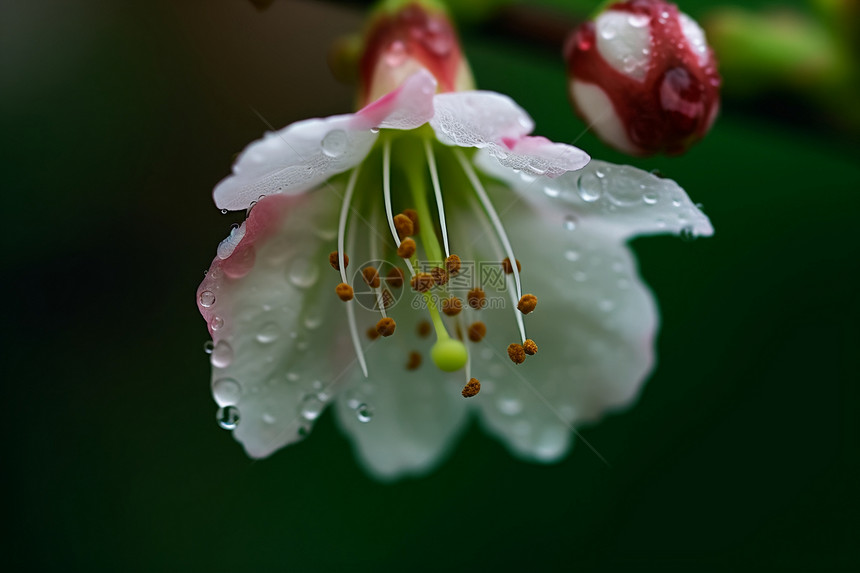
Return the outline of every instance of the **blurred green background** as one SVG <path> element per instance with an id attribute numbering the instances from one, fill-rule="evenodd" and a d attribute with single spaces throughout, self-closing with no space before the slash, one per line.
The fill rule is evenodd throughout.
<path id="1" fill-rule="evenodd" d="M 858 243 L 855 228 L 860 197 L 857 134 L 797 95 L 765 93 L 752 100 L 728 99 L 712 134 L 683 157 L 632 161 L 676 178 L 712 219 L 717 236 L 692 242 L 666 236 L 633 241 L 645 280 L 655 291 L 662 313 L 658 366 L 635 407 L 581 431 L 611 464 L 609 468 L 581 444 L 562 462 L 548 467 L 518 462 L 473 424 L 447 462 L 428 477 L 381 486 L 364 475 L 327 412 L 308 440 L 256 463 L 215 422 L 203 342 L 209 337 L 193 301 L 196 287 L 236 214 L 221 216 L 210 200 L 211 187 L 228 172 L 232 155 L 266 129 L 256 111 L 274 125 L 351 110 L 352 92 L 329 77 L 325 52 L 332 39 L 361 27 L 360 4 L 280 0 L 262 13 L 240 0 L 117 2 L 98 0 L 16 2 L 0 7 L 0 108 L 5 236 L 4 283 L 10 307 L 4 315 L 2 376 L 6 399 L 4 562 L 16 570 L 197 571 L 464 570 L 858 570 L 858 502 Z M 601 160 L 630 161 L 600 144 L 569 111 L 560 54 L 494 22 L 465 29 L 464 42 L 480 86 L 509 94 L 534 116 L 539 134 L 579 145 Z M 698 18 L 718 2 L 690 2 L 681 7 Z M 589 5 L 554 1 L 553 11 Z"/>

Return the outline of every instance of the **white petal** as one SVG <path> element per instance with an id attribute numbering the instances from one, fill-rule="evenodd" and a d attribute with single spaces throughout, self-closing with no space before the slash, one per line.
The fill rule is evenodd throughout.
<path id="1" fill-rule="evenodd" d="M 581 222 L 588 222 L 589 227 L 600 227 L 605 235 L 624 240 L 637 235 L 667 233 L 683 234 L 688 237 L 713 235 L 713 228 L 707 216 L 690 200 L 685 191 L 672 180 L 661 178 L 637 168 L 593 160 L 582 170 L 565 174 L 555 179 L 526 177 L 503 168 L 485 154 L 478 154 L 475 162 L 486 172 L 509 183 L 527 199 L 542 194 L 558 198 L 572 216 Z"/>
<path id="2" fill-rule="evenodd" d="M 504 95 L 487 91 L 465 91 L 439 94 L 434 97 L 435 114 L 430 123 L 434 130 L 439 141 L 447 145 L 482 148 L 491 145 L 496 145 L 505 139 L 516 140 L 533 131 L 534 124 L 530 116 L 511 99 Z"/>
<path id="3" fill-rule="evenodd" d="M 216 258 L 198 290 L 198 306 L 209 327 L 215 345 L 211 357 L 213 394 L 219 406 L 237 408 L 240 420 L 233 434 L 251 457 L 264 457 L 283 446 L 302 439 L 334 390 L 329 387 L 342 370 L 343 357 L 352 357 L 348 347 L 341 351 L 332 341 L 332 333 L 337 331 L 344 315 L 342 305 L 333 303 L 333 290 L 319 286 L 326 273 L 333 273 L 328 264 L 328 252 L 333 251 L 338 202 L 332 190 L 325 188 L 303 195 L 267 197 L 254 207 L 242 228 L 242 237 L 225 258 Z"/>
<path id="4" fill-rule="evenodd" d="M 609 65 L 621 73 L 640 81 L 644 80 L 647 74 L 650 57 L 651 36 L 649 23 L 651 18 L 646 15 L 614 10 L 607 10 L 598 16 L 595 22 L 598 52 Z"/>
<path id="5" fill-rule="evenodd" d="M 427 313 L 411 308 L 416 296 L 407 286 L 394 294 L 400 297 L 388 313 L 397 323 L 396 332 L 390 337 L 364 341 L 369 376 L 366 380 L 359 372 L 355 372 L 346 389 L 338 398 L 336 408 L 339 424 L 354 445 L 357 455 L 369 473 L 384 481 L 427 473 L 444 460 L 464 427 L 468 412 L 468 405 L 460 393 L 465 383 L 462 372 L 450 374 L 438 370 L 429 357 L 429 350 L 435 340 L 434 334 L 424 339 L 417 335 L 418 322 L 429 319 Z M 380 318 L 379 312 L 365 312 L 358 313 L 359 328 L 362 333 Z M 415 370 L 407 370 L 406 365 L 413 350 L 422 354 L 422 364 Z M 356 288 L 356 301 L 362 296 Z M 372 417 L 368 421 L 366 412 L 372 412 Z"/>
<path id="6" fill-rule="evenodd" d="M 292 194 L 303 192 L 315 187 L 332 176 L 347 170 L 359 163 L 365 158 L 378 136 L 367 128 L 358 130 L 355 115 L 342 115 L 321 119 L 313 119 L 297 122 L 275 132 L 269 132 L 263 138 L 248 145 L 239 157 L 233 167 L 233 174 L 220 182 L 215 188 L 213 194 L 216 204 L 219 208 L 233 210 L 245 209 L 261 197 L 279 193 Z"/>
<path id="7" fill-rule="evenodd" d="M 524 364 L 514 365 L 505 354 L 506 344 L 518 341 L 510 302 L 504 311 L 481 312 L 489 332 L 477 352 L 472 374 L 482 381 L 482 392 L 475 398 L 487 429 L 502 438 L 514 454 L 526 459 L 547 462 L 559 459 L 569 450 L 574 425 L 598 419 L 604 413 L 633 403 L 654 363 L 654 337 L 658 320 L 653 298 L 637 276 L 635 261 L 620 237 L 608 232 L 597 220 L 587 219 L 571 224 L 572 210 L 562 201 L 535 194 L 509 209 L 504 224 L 523 266 L 523 290 L 539 297 L 536 310 L 524 318 L 528 336 L 537 342 L 539 354 L 527 358 Z M 494 199 L 501 210 L 510 205 L 512 197 L 495 194 Z"/>
<path id="8" fill-rule="evenodd" d="M 534 175 L 544 175 L 550 177 L 556 177 L 566 172 L 580 169 L 587 164 L 590 158 L 586 153 L 575 147 L 566 144 L 553 142 L 543 137 L 534 137 L 526 136 L 512 143 L 508 149 L 501 146 L 491 146 L 482 151 L 497 159 L 500 164 L 511 169 L 522 171 Z"/>
<path id="9" fill-rule="evenodd" d="M 380 98 L 355 114 L 360 124 L 369 128 L 374 127 L 407 130 L 416 128 L 426 123 L 433 117 L 434 111 L 433 102 L 437 84 L 433 74 L 422 68 L 404 81 L 399 88 Z"/>

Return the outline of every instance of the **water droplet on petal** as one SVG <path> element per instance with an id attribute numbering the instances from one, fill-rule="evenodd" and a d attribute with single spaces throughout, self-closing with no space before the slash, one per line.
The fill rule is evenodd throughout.
<path id="1" fill-rule="evenodd" d="M 563 227 L 565 230 L 572 231 L 577 228 L 577 219 L 572 215 L 566 215 L 563 220 Z"/>
<path id="2" fill-rule="evenodd" d="M 378 127 L 374 127 L 370 129 L 370 131 L 371 133 L 376 134 L 380 131 Z"/>
<path id="3" fill-rule="evenodd" d="M 296 286 L 300 288 L 309 288 L 315 284 L 319 275 L 319 269 L 318 265 L 314 264 L 308 259 L 304 258 L 300 258 L 293 262 L 290 267 L 289 274 L 290 281 Z"/>
<path id="4" fill-rule="evenodd" d="M 214 347 L 210 358 L 212 366 L 220 368 L 226 368 L 232 361 L 234 353 L 232 347 L 224 340 L 220 340 Z"/>
<path id="5" fill-rule="evenodd" d="M 646 192 L 643 196 L 643 201 L 645 204 L 652 205 L 656 204 L 658 201 L 658 195 L 654 192 Z"/>
<path id="6" fill-rule="evenodd" d="M 211 307 L 215 302 L 215 296 L 213 292 L 207 290 L 202 292 L 199 296 L 199 302 L 202 307 L 207 308 Z"/>
<path id="7" fill-rule="evenodd" d="M 296 382 L 300 380 L 300 375 L 294 372 L 288 372 L 286 376 L 287 380 L 291 382 Z"/>
<path id="8" fill-rule="evenodd" d="M 224 216 L 225 215 L 228 213 L 228 209 L 224 208 L 222 210 L 221 208 L 221 212 Z"/>
<path id="9" fill-rule="evenodd" d="M 214 347 L 214 342 L 210 340 L 209 340 L 204 343 L 203 348 L 205 353 L 208 354 L 212 354 Z"/>
<path id="10" fill-rule="evenodd" d="M 355 409 L 357 418 L 360 422 L 365 423 L 370 422 L 374 414 L 373 407 L 365 403 L 361 403 Z"/>
<path id="11" fill-rule="evenodd" d="M 564 253 L 564 255 L 566 260 L 573 262 L 579 260 L 580 256 L 578 252 L 573 250 L 569 250 Z"/>
<path id="12" fill-rule="evenodd" d="M 332 158 L 336 158 L 342 156 L 346 151 L 348 147 L 348 137 L 345 131 L 338 129 L 328 132 L 321 141 L 321 149 L 325 155 Z"/>
<path id="13" fill-rule="evenodd" d="M 680 232 L 680 236 L 683 241 L 689 242 L 695 240 L 697 236 L 693 227 L 688 225 L 681 228 Z"/>
<path id="14" fill-rule="evenodd" d="M 213 397 L 217 404 L 222 407 L 238 404 L 241 397 L 241 388 L 238 382 L 230 378 L 215 380 L 212 387 Z"/>
<path id="15" fill-rule="evenodd" d="M 256 336 L 257 341 L 263 344 L 268 344 L 274 342 L 280 336 L 281 330 L 278 324 L 272 322 L 268 322 L 263 325 L 257 333 Z"/>
<path id="16" fill-rule="evenodd" d="M 220 427 L 227 430 L 234 430 L 238 425 L 240 417 L 238 408 L 231 405 L 225 407 L 219 408 L 216 413 L 216 419 Z"/>
<path id="17" fill-rule="evenodd" d="M 326 404 L 314 395 L 306 395 L 302 401 L 300 407 L 301 416 L 308 420 L 314 420 L 320 416 Z"/>
<path id="18" fill-rule="evenodd" d="M 210 325 L 213 331 L 219 330 L 219 329 L 223 327 L 224 323 L 224 319 L 218 316 L 214 316 L 210 322 Z"/>
<path id="19" fill-rule="evenodd" d="M 602 194 L 604 182 L 602 180 L 603 174 L 599 171 L 592 172 L 586 172 L 579 177 L 577 185 L 577 190 L 580 197 L 584 202 L 591 203 L 597 201 Z"/>

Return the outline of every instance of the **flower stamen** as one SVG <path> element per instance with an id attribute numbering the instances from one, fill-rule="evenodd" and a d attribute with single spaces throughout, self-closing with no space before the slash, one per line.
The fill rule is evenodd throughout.
<path id="1" fill-rule="evenodd" d="M 360 167 L 355 167 L 349 179 L 341 207 L 338 224 L 338 264 L 342 281 L 338 288 L 345 286 L 352 292 L 352 288 L 347 284 L 344 244 L 346 225 L 351 201 L 360 169 Z M 365 378 L 368 376 L 367 364 L 362 350 L 357 328 L 354 309 L 350 296 L 346 301 L 348 325 L 356 356 Z"/>
<path id="2" fill-rule="evenodd" d="M 424 145 L 434 191 L 444 249 L 446 257 L 450 256 L 449 242 L 446 221 L 439 177 L 434 154 L 432 149 L 432 145 L 429 139 L 424 139 Z"/>

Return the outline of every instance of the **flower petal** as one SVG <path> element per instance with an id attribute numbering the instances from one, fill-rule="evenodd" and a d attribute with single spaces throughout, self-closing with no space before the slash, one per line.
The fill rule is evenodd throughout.
<path id="1" fill-rule="evenodd" d="M 219 406 L 238 409 L 239 421 L 233 433 L 251 457 L 264 457 L 283 446 L 302 439 L 331 396 L 331 385 L 343 360 L 340 356 L 353 357 L 348 348 L 341 353 L 333 344 L 331 335 L 344 316 L 342 307 L 331 303 L 334 293 L 316 285 L 328 264 L 328 251 L 333 251 L 338 201 L 332 200 L 333 190 L 326 188 L 303 195 L 279 195 L 265 198 L 256 205 L 245 222 L 221 248 L 198 291 L 198 305 L 215 343 L 211 357 L 213 394 Z"/>
<path id="2" fill-rule="evenodd" d="M 400 87 L 366 106 L 356 113 L 356 125 L 364 126 L 367 130 L 374 127 L 407 130 L 416 128 L 426 123 L 433 117 L 434 111 L 433 101 L 437 83 L 432 74 L 422 67 L 418 72 L 413 74 L 402 83 Z"/>
<path id="3" fill-rule="evenodd" d="M 417 333 L 417 325 L 428 316 L 412 307 L 414 293 L 407 286 L 397 304 L 389 309 L 389 315 L 396 320 L 397 330 L 393 336 L 365 342 L 369 376 L 366 380 L 359 372 L 355 372 L 346 391 L 338 398 L 336 409 L 340 426 L 353 443 L 358 457 L 369 473 L 381 480 L 388 481 L 408 475 L 421 475 L 431 470 L 443 460 L 464 427 L 468 412 L 468 405 L 460 394 L 465 381 L 461 372 L 450 374 L 438 370 L 429 358 L 429 350 L 436 337 L 420 338 Z M 367 326 L 374 325 L 380 317 L 379 313 L 361 312 L 358 323 Z M 415 370 L 406 369 L 412 351 L 422 355 L 422 364 Z M 372 419 L 368 420 L 365 414 L 372 410 Z"/>
<path id="4" fill-rule="evenodd" d="M 566 144 L 554 143 L 542 137 L 527 137 L 534 127 L 534 123 L 527 113 L 508 97 L 497 93 L 484 91 L 441 93 L 434 98 L 435 115 L 430 122 L 439 140 L 444 144 L 465 147 L 477 147 L 498 160 L 501 165 L 533 174 L 555 177 L 567 171 L 578 169 L 588 162 L 589 156 L 577 148 Z"/>
<path id="5" fill-rule="evenodd" d="M 533 193 L 517 203 L 509 194 L 503 198 L 496 189 L 494 199 L 503 212 L 507 206 L 506 230 L 522 263 L 523 290 L 538 296 L 538 306 L 525 320 L 527 335 L 538 343 L 538 354 L 515 366 L 503 352 L 508 343 L 518 342 L 511 301 L 507 300 L 505 310 L 481 313 L 489 331 L 475 357 L 472 374 L 481 380 L 483 389 L 476 400 L 488 431 L 502 438 L 514 454 L 526 459 L 548 462 L 560 459 L 570 447 L 572 428 L 577 424 L 596 420 L 604 413 L 633 403 L 654 363 L 654 337 L 658 320 L 653 298 L 638 277 L 633 257 L 621 238 L 597 219 L 584 219 L 571 226 L 570 207 L 562 201 Z"/>
<path id="6" fill-rule="evenodd" d="M 505 139 L 516 140 L 533 131 L 534 123 L 530 116 L 510 98 L 504 95 L 488 91 L 466 91 L 437 94 L 434 99 L 435 115 L 430 121 L 438 139 L 444 144 L 465 147 L 483 147 L 500 142 Z"/>
<path id="7" fill-rule="evenodd" d="M 267 133 L 263 138 L 248 145 L 234 164 L 232 175 L 224 179 L 215 187 L 213 195 L 218 208 L 233 210 L 245 209 L 264 196 L 281 193 L 288 194 L 301 193 L 317 186 L 335 174 L 345 171 L 359 163 L 365 158 L 378 136 L 367 129 L 357 128 L 354 114 L 300 121 L 278 131 Z"/>
<path id="8" fill-rule="evenodd" d="M 484 152 L 494 156 L 502 166 L 536 175 L 544 175 L 548 177 L 557 177 L 567 172 L 580 169 L 588 163 L 590 158 L 585 152 L 573 146 L 561 143 L 556 143 L 540 136 L 526 136 L 512 142 L 504 142 L 510 145 L 509 149 L 488 147 Z"/>
<path id="9" fill-rule="evenodd" d="M 533 177 L 505 169 L 482 151 L 474 158 L 479 167 L 487 173 L 509 183 L 525 198 L 529 200 L 539 198 L 541 189 L 547 197 L 555 198 L 573 220 L 587 222 L 589 227 L 601 227 L 603 234 L 619 239 L 625 239 L 640 235 L 666 233 L 682 234 L 688 237 L 713 235 L 714 230 L 709 220 L 674 181 L 631 167 L 593 160 L 582 170 L 565 174 L 555 179 Z"/>

